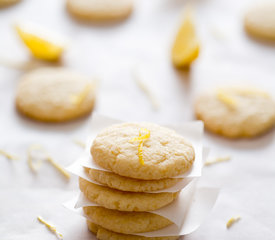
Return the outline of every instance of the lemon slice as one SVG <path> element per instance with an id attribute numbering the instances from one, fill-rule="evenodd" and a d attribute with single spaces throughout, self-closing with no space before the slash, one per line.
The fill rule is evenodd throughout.
<path id="1" fill-rule="evenodd" d="M 198 57 L 199 53 L 199 48 L 200 50 L 199 43 L 195 31 L 195 27 L 193 21 L 192 14 L 190 9 L 188 9 L 185 13 L 185 17 L 183 22 L 176 37 L 172 50 L 172 61 L 175 66 L 175 67 L 180 68 L 189 67 L 194 60 Z"/>
<path id="2" fill-rule="evenodd" d="M 58 61 L 60 58 L 65 48 L 64 43 L 62 43 L 55 39 L 51 39 L 53 33 L 49 33 L 39 27 L 35 27 L 31 25 L 21 25 L 21 24 L 15 26 L 17 32 L 21 39 L 28 48 L 32 54 L 32 55 L 38 59 L 49 61 Z"/>

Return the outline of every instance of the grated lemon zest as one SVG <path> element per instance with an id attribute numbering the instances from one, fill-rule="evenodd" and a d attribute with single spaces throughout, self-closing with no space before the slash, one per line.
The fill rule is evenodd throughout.
<path id="1" fill-rule="evenodd" d="M 229 156 L 225 156 L 227 157 L 220 157 L 210 160 L 209 160 L 205 162 L 205 166 L 208 166 L 214 164 L 223 162 L 228 161 L 232 158 Z"/>
<path id="2" fill-rule="evenodd" d="M 231 94 L 224 92 L 226 91 L 220 90 L 217 93 L 217 95 L 218 99 L 229 107 L 233 109 L 235 109 L 237 105 L 237 103 L 236 99 L 233 99 L 235 98 L 229 95 Z"/>
<path id="3" fill-rule="evenodd" d="M 138 141 L 139 143 L 138 150 L 138 154 L 139 160 L 141 165 L 144 165 L 143 154 L 143 149 L 142 151 L 143 145 L 143 144 L 150 136 L 150 132 L 149 130 L 145 128 L 141 128 L 139 132 L 139 137 L 132 138 L 130 141 L 130 142 L 134 142 Z M 142 132 L 147 132 L 143 135 L 142 136 Z"/>
<path id="4" fill-rule="evenodd" d="M 37 218 L 39 222 L 45 225 L 50 231 L 56 235 L 58 239 L 62 240 L 63 239 L 63 235 L 57 231 L 56 227 L 52 225 L 47 222 L 40 216 L 37 217 Z"/>
<path id="5" fill-rule="evenodd" d="M 160 106 L 159 107 L 159 103 L 156 97 L 155 96 L 146 84 L 142 81 L 140 76 L 136 70 L 133 70 L 133 76 L 135 81 L 137 85 L 146 95 L 150 101 L 154 110 L 158 110 Z"/>
<path id="6" fill-rule="evenodd" d="M 50 157 L 49 158 L 48 156 L 47 161 L 53 166 L 62 174 L 68 179 L 70 179 L 70 174 L 60 165 L 56 162 Z"/>
<path id="7" fill-rule="evenodd" d="M 235 217 L 233 217 L 229 219 L 226 225 L 227 229 L 228 229 L 235 223 L 237 222 L 242 218 L 239 216 Z"/>
<path id="8" fill-rule="evenodd" d="M 27 162 L 30 168 L 33 172 L 37 172 L 40 168 L 42 164 L 42 160 L 36 162 L 36 164 L 34 164 L 32 155 L 31 154 L 33 150 L 42 150 L 44 151 L 42 147 L 39 145 L 34 144 L 29 147 L 27 153 L 28 151 L 28 158 Z"/>
<path id="9" fill-rule="evenodd" d="M 90 92 L 90 91 L 93 86 L 93 84 L 89 83 L 91 84 L 87 84 L 82 91 L 78 94 L 71 96 L 71 100 L 73 104 L 78 105 L 82 104 L 83 102 Z"/>
<path id="10" fill-rule="evenodd" d="M 75 144 L 79 145 L 80 147 L 85 148 L 86 146 L 86 144 L 84 142 L 77 139 L 75 139 L 73 140 Z"/>
<path id="11" fill-rule="evenodd" d="M 13 160 L 17 160 L 20 158 L 16 156 L 5 151 L 0 149 L 0 154 L 4 156 L 8 159 Z"/>

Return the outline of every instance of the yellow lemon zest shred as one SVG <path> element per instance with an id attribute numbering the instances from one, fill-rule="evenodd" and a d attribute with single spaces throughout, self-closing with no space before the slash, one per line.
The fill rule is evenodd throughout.
<path id="1" fill-rule="evenodd" d="M 228 229 L 235 223 L 237 222 L 242 218 L 239 216 L 235 217 L 233 217 L 229 219 L 226 225 L 227 229 Z"/>
<path id="2" fill-rule="evenodd" d="M 236 99 L 235 99 L 231 96 L 229 95 L 231 94 L 224 92 L 226 91 L 220 90 L 217 93 L 217 95 L 218 99 L 229 107 L 235 109 L 237 105 L 237 103 Z"/>
<path id="3" fill-rule="evenodd" d="M 78 94 L 71 96 L 71 100 L 73 104 L 78 105 L 82 104 L 85 99 L 89 94 L 91 89 L 92 89 L 93 85 L 94 84 L 87 84 L 82 91 Z"/>
<path id="4" fill-rule="evenodd" d="M 47 161 L 53 166 L 62 174 L 68 179 L 70 179 L 70 174 L 60 165 L 56 162 L 50 157 L 49 158 L 48 156 Z"/>
<path id="5" fill-rule="evenodd" d="M 63 235 L 57 231 L 56 227 L 52 225 L 47 222 L 40 216 L 37 217 L 37 218 L 39 222 L 45 225 L 50 231 L 56 235 L 58 239 L 62 240 L 63 239 Z"/>
<path id="6" fill-rule="evenodd" d="M 5 151 L 0 149 L 0 155 L 2 155 L 6 157 L 8 159 L 13 160 L 17 160 L 20 158 L 16 156 Z"/>
<path id="7" fill-rule="evenodd" d="M 214 164 L 223 162 L 228 161 L 232 158 L 229 156 L 225 156 L 227 157 L 220 157 L 210 160 L 209 160 L 205 162 L 205 166 L 208 166 Z"/>
<path id="8" fill-rule="evenodd" d="M 73 140 L 75 144 L 79 145 L 80 147 L 85 148 L 86 146 L 86 144 L 84 142 L 77 139 L 75 139 Z"/>
<path id="9" fill-rule="evenodd" d="M 27 162 L 30 168 L 33 172 L 37 172 L 40 168 L 42 164 L 42 160 L 36 161 L 36 163 L 33 162 L 32 151 L 36 150 L 40 150 L 44 151 L 42 147 L 39 145 L 34 144 L 29 147 L 27 153 L 28 151 L 28 158 Z"/>
<path id="10" fill-rule="evenodd" d="M 134 142 L 138 141 L 139 143 L 138 150 L 138 154 L 139 160 L 141 165 L 144 165 L 143 154 L 143 144 L 150 136 L 150 132 L 149 130 L 145 128 L 141 128 L 139 132 L 139 137 L 132 138 L 130 141 L 130 142 Z M 142 135 L 142 132 L 144 132 L 146 133 Z"/>

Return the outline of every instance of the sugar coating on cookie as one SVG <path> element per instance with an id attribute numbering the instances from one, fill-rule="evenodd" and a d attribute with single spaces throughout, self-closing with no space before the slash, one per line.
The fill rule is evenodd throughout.
<path id="1" fill-rule="evenodd" d="M 133 0 L 77 0 L 67 0 L 67 8 L 70 13 L 76 17 L 80 19 L 87 20 L 101 21 L 108 20 L 117 20 L 125 18 L 131 14 L 133 7 Z"/>
<path id="2" fill-rule="evenodd" d="M 228 88 L 226 89 L 222 89 L 216 92 L 205 93 L 198 98 L 195 105 L 195 111 L 197 118 L 202 120 L 209 131 L 231 138 L 246 137 L 253 137 L 263 133 L 275 125 L 275 104 L 268 94 L 262 91 L 248 88 Z"/>
<path id="3" fill-rule="evenodd" d="M 16 98 L 16 105 L 18 110 L 25 115 L 34 119 L 47 122 L 59 122 L 71 120 L 88 114 L 93 109 L 95 100 L 95 88 L 89 77 L 67 69 L 61 68 L 53 68 L 41 68 L 26 74 L 21 78 L 17 89 Z"/>
<path id="4" fill-rule="evenodd" d="M 80 189 L 88 200 L 106 208 L 111 209 L 122 211 L 132 211 L 137 212 L 148 211 L 152 211 L 158 209 L 167 205 L 173 201 L 178 195 L 177 191 L 174 193 L 170 192 L 164 193 L 166 192 L 158 193 L 142 193 L 126 192 L 113 189 L 100 185 L 95 184 L 79 177 L 79 185 Z"/>
<path id="5" fill-rule="evenodd" d="M 183 179 L 179 178 L 168 178 L 156 180 L 142 180 L 125 177 L 119 175 L 112 172 L 103 171 L 99 170 L 86 168 L 85 170 L 91 180 L 95 181 L 101 184 L 117 190 L 135 192 L 149 192 L 161 190 L 169 188 L 173 186 L 177 183 Z"/>
<path id="6" fill-rule="evenodd" d="M 90 231 L 94 233 L 99 240 L 175 240 L 179 239 L 179 236 L 175 236 L 157 237 L 146 237 L 135 235 L 131 235 L 119 233 L 114 232 L 101 227 L 95 224 L 88 220 L 87 221 L 87 225 Z"/>
<path id="7" fill-rule="evenodd" d="M 171 221 L 159 215 L 148 212 L 125 212 L 103 208 L 104 207 L 83 207 L 84 212 L 90 221 L 108 230 L 120 233 L 129 234 L 147 232 L 157 230 L 163 228 L 172 224 Z"/>
<path id="8" fill-rule="evenodd" d="M 275 3 L 273 2 L 266 2 L 254 6 L 246 12 L 244 20 L 244 26 L 247 33 L 254 37 L 259 38 L 266 40 L 268 40 L 275 41 Z"/>
<path id="9" fill-rule="evenodd" d="M 91 153 L 95 162 L 100 166 L 117 174 L 122 176 L 139 179 L 148 180 L 160 179 L 173 177 L 187 172 L 192 166 L 195 156 L 194 150 L 191 144 L 186 141 L 183 137 L 172 130 L 152 123 L 123 123 L 110 126 L 97 135 L 91 147 Z M 133 138 L 139 137 L 140 130 L 144 128 L 150 130 L 150 136 L 143 144 L 142 153 L 144 164 L 140 164 L 139 153 L 139 142 L 132 141 Z"/>

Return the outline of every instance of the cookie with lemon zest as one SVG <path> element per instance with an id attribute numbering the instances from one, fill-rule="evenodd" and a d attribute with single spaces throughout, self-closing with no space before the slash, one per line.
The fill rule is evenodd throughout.
<path id="1" fill-rule="evenodd" d="M 5 151 L 0 149 L 0 155 L 2 155 L 6 157 L 8 159 L 13 160 L 17 160 L 20 158 L 16 156 Z"/>
<path id="2" fill-rule="evenodd" d="M 228 229 L 235 223 L 237 222 L 242 218 L 239 216 L 235 217 L 233 217 L 229 219 L 226 225 L 227 229 Z"/>
<path id="3" fill-rule="evenodd" d="M 142 128 L 139 133 L 139 137 L 136 137 L 130 140 L 130 142 L 133 142 L 138 141 L 139 143 L 138 148 L 138 152 L 139 160 L 141 165 L 144 165 L 143 154 L 142 150 L 143 144 L 143 142 L 147 140 L 150 136 L 150 131 L 148 129 L 144 128 Z M 142 131 L 147 133 L 142 135 Z"/>
<path id="4" fill-rule="evenodd" d="M 227 92 L 222 90 L 218 90 L 217 93 L 217 98 L 227 106 L 232 109 L 235 109 L 237 105 L 237 102 L 235 98 Z"/>
<path id="5" fill-rule="evenodd" d="M 59 232 L 57 231 L 56 227 L 52 225 L 47 222 L 40 216 L 37 217 L 37 218 L 39 222 L 45 225 L 50 231 L 56 235 L 58 239 L 62 240 L 63 239 L 63 235 Z"/>
<path id="6" fill-rule="evenodd" d="M 79 94 L 71 96 L 71 99 L 72 103 L 76 104 L 77 105 L 81 105 L 85 99 L 90 93 L 91 90 L 93 86 L 93 84 L 89 83 L 91 84 L 87 84 L 84 88 Z"/>

